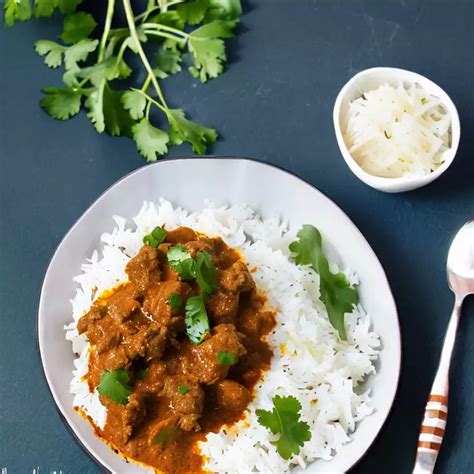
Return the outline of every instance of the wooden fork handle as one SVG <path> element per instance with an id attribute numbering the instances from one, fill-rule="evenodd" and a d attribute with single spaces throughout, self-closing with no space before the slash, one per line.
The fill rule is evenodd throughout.
<path id="1" fill-rule="evenodd" d="M 444 342 L 438 369 L 425 410 L 418 440 L 416 460 L 413 472 L 415 474 L 429 474 L 433 473 L 437 457 L 443 440 L 447 418 L 448 410 L 449 374 L 450 361 L 455 341 L 456 333 L 459 320 L 462 299 L 457 297 L 446 334 Z"/>

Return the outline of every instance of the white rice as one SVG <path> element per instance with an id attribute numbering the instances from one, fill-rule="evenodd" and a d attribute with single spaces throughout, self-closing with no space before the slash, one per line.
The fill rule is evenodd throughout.
<path id="1" fill-rule="evenodd" d="M 127 227 L 125 219 L 114 215 L 115 227 L 111 234 L 103 234 L 101 250 L 95 252 L 81 267 L 82 273 L 73 279 L 78 285 L 76 296 L 72 300 L 74 322 L 66 326 L 66 338 L 72 341 L 73 351 L 80 355 L 75 361 L 71 390 L 74 395 L 74 406 L 80 407 L 100 427 L 104 426 L 107 413 L 96 392 L 90 393 L 87 383 L 82 380 L 88 369 L 88 344 L 84 336 L 77 335 L 76 322 L 90 307 L 95 298 L 104 291 L 127 279 L 124 269 L 126 263 L 141 248 L 143 236 L 159 224 L 170 228 L 185 225 L 212 236 L 221 236 L 227 244 L 241 250 L 250 268 L 257 268 L 253 274 L 257 287 L 267 294 L 269 305 L 277 309 L 277 326 L 268 339 L 274 350 L 271 369 L 257 386 L 256 397 L 249 406 L 246 417 L 230 428 L 208 434 L 205 442 L 200 443 L 200 449 L 206 460 L 205 467 L 215 472 L 286 472 L 296 465 L 303 467 L 316 458 L 330 460 L 342 444 L 349 442 L 358 422 L 373 412 L 368 392 L 362 393 L 357 389 L 368 374 L 375 373 L 374 363 L 380 348 L 379 337 L 372 331 L 369 317 L 360 306 L 345 317 L 348 341 L 340 341 L 335 330 L 329 322 L 324 305 L 319 299 L 319 276 L 309 268 L 295 265 L 289 258 L 288 244 L 296 238 L 287 231 L 286 224 L 277 219 L 262 220 L 252 209 L 245 205 L 218 208 L 207 202 L 202 212 L 190 213 L 180 208 L 173 208 L 170 202 L 160 198 L 159 203 L 145 202 L 135 219 L 133 228 Z M 283 396 L 293 395 L 302 403 L 301 418 L 309 424 L 312 436 L 310 441 L 305 443 L 299 454 L 287 461 L 280 457 L 271 441 L 277 438 L 257 422 L 255 410 L 259 408 L 272 410 L 272 398 L 277 394 Z M 346 273 L 352 282 L 357 282 L 356 276 Z"/>

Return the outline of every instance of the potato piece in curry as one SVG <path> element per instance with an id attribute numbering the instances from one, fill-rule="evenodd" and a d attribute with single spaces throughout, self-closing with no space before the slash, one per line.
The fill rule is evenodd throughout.
<path id="1" fill-rule="evenodd" d="M 107 408 L 107 419 L 103 430 L 95 426 L 96 433 L 126 457 L 153 467 L 162 472 L 201 472 L 203 463 L 196 442 L 204 440 L 207 433 L 236 422 L 242 417 L 252 397 L 255 384 L 269 368 L 272 352 L 265 338 L 275 324 L 273 311 L 264 310 L 265 296 L 257 292 L 253 278 L 237 251 L 229 247 L 219 238 L 211 238 L 183 226 L 167 232 L 159 227 L 144 239 L 145 243 L 137 254 L 126 266 L 128 281 L 99 298 L 79 321 L 78 330 L 86 335 L 91 345 L 87 381 L 91 390 L 98 388 L 102 402 Z"/>

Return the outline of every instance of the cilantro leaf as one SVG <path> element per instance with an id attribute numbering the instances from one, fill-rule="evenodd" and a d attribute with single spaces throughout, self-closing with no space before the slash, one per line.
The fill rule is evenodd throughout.
<path id="1" fill-rule="evenodd" d="M 194 59 L 194 66 L 190 68 L 190 72 L 196 77 L 200 78 L 201 82 L 205 82 L 210 78 L 214 78 L 223 72 L 223 65 L 226 60 L 225 46 L 222 38 L 227 38 L 233 36 L 233 30 L 236 24 L 236 20 L 215 20 L 210 23 L 206 24 L 195 30 L 189 35 L 188 48 Z"/>
<path id="2" fill-rule="evenodd" d="M 50 40 L 38 40 L 35 44 L 35 49 L 38 54 L 44 57 L 44 61 L 47 66 L 53 68 L 59 67 L 63 62 L 63 54 L 64 56 L 64 62 L 66 71 L 73 70 L 75 75 L 79 71 L 78 62 L 85 61 L 90 53 L 96 49 L 98 44 L 98 40 L 91 40 L 85 39 L 69 47 L 66 47 Z"/>
<path id="3" fill-rule="evenodd" d="M 158 155 L 162 155 L 166 153 L 168 149 L 167 145 L 169 141 L 169 137 L 166 132 L 151 125 L 148 118 L 144 117 L 132 127 L 133 138 L 140 153 L 150 162 L 156 161 Z"/>
<path id="4" fill-rule="evenodd" d="M 60 37 L 67 44 L 75 43 L 86 38 L 90 35 L 97 25 L 97 24 L 94 18 L 91 14 L 84 12 L 76 12 L 67 16 L 64 21 L 64 29 Z"/>
<path id="5" fill-rule="evenodd" d="M 177 245 L 170 248 L 167 253 L 167 259 L 169 264 L 180 276 L 182 280 L 190 280 L 196 277 L 195 261 L 185 247 L 181 245 Z"/>
<path id="6" fill-rule="evenodd" d="M 67 120 L 79 112 L 81 105 L 82 92 L 68 88 L 59 88 L 53 87 L 44 89 L 41 91 L 47 95 L 41 99 L 40 104 L 43 109 L 52 117 L 59 120 Z"/>
<path id="7" fill-rule="evenodd" d="M 123 91 L 118 91 L 111 89 L 107 84 L 104 89 L 103 100 L 103 109 L 105 129 L 111 136 L 131 136 L 134 122 L 128 112 L 124 107 L 122 101 Z"/>
<path id="8" fill-rule="evenodd" d="M 311 440 L 311 433 L 308 424 L 300 420 L 301 403 L 293 396 L 282 397 L 277 395 L 272 399 L 274 407 L 272 411 L 257 409 L 256 414 L 261 425 L 267 428 L 275 435 L 280 434 L 279 439 L 273 443 L 281 457 L 287 460 L 293 455 L 298 453 L 305 442 Z"/>
<path id="9" fill-rule="evenodd" d="M 143 117 L 147 101 L 146 97 L 139 91 L 135 89 L 131 89 L 123 94 L 122 98 L 122 102 L 125 109 L 129 111 L 130 115 L 133 119 L 137 120 Z"/>
<path id="10" fill-rule="evenodd" d="M 191 256 L 185 246 L 181 245 L 177 245 L 170 248 L 167 253 L 167 258 L 169 263 L 172 267 L 184 260 L 187 259 L 191 258 Z"/>
<path id="11" fill-rule="evenodd" d="M 187 394 L 190 390 L 190 388 L 184 385 L 182 385 L 178 387 L 178 390 L 179 394 L 183 395 Z"/>
<path id="12" fill-rule="evenodd" d="M 225 48 L 224 43 L 221 39 L 215 39 L 195 38 L 189 37 L 188 47 L 190 52 L 194 58 L 194 65 L 189 70 L 193 76 L 199 78 L 203 84 L 207 82 L 208 78 L 215 78 L 223 72 L 223 65 L 226 60 Z"/>
<path id="13" fill-rule="evenodd" d="M 58 6 L 61 13 L 65 14 L 69 14 L 74 12 L 79 4 L 81 4 L 83 0 L 58 0 Z"/>
<path id="14" fill-rule="evenodd" d="M 204 154 L 208 145 L 216 142 L 217 134 L 214 129 L 208 128 L 191 121 L 186 118 L 182 109 L 169 109 L 167 112 L 168 119 L 171 127 L 169 132 L 171 143 L 175 145 L 180 144 L 185 141 L 191 144 L 194 152 L 198 154 Z"/>
<path id="15" fill-rule="evenodd" d="M 179 15 L 185 23 L 192 25 L 200 23 L 204 18 L 209 6 L 209 0 L 195 0 L 184 3 L 178 4 L 176 10 Z"/>
<path id="16" fill-rule="evenodd" d="M 158 226 L 153 229 L 151 233 L 148 234 L 143 237 L 143 243 L 148 245 L 153 248 L 156 248 L 165 240 L 166 236 L 166 230 L 159 226 Z"/>
<path id="17" fill-rule="evenodd" d="M 183 301 L 181 295 L 177 293 L 172 293 L 168 299 L 167 304 L 172 308 L 173 312 L 173 313 L 177 313 L 181 310 L 183 303 Z"/>
<path id="18" fill-rule="evenodd" d="M 88 96 L 85 102 L 85 106 L 89 110 L 87 115 L 99 133 L 106 131 L 113 136 L 122 135 L 127 136 L 131 136 L 132 132 L 132 126 L 134 122 L 122 104 L 122 99 L 123 91 L 116 91 L 110 88 L 106 80 L 102 80 L 99 84 Z"/>
<path id="19" fill-rule="evenodd" d="M 181 52 L 176 49 L 162 48 L 157 51 L 155 58 L 156 58 L 156 68 L 153 70 L 156 76 L 161 79 L 168 77 L 169 75 L 178 73 L 181 69 Z"/>
<path id="20" fill-rule="evenodd" d="M 87 116 L 91 121 L 97 131 L 101 134 L 105 129 L 105 120 L 103 108 L 103 98 L 106 82 L 102 81 L 99 86 L 94 89 L 88 96 L 85 102 L 85 106 L 88 110 Z"/>
<path id="21" fill-rule="evenodd" d="M 238 361 L 238 356 L 234 354 L 224 351 L 218 351 L 217 354 L 217 358 L 220 364 L 224 366 L 228 366 L 233 365 Z"/>
<path id="22" fill-rule="evenodd" d="M 166 445 L 169 440 L 170 440 L 177 430 L 179 425 L 175 425 L 170 428 L 162 429 L 153 439 L 154 443 L 159 444 Z"/>
<path id="23" fill-rule="evenodd" d="M 206 14 L 204 21 L 206 23 L 216 19 L 224 19 L 226 20 L 239 18 L 242 13 L 242 9 L 241 5 L 240 0 L 209 0 L 209 8 Z"/>
<path id="24" fill-rule="evenodd" d="M 291 243 L 289 247 L 292 257 L 298 265 L 310 265 L 313 270 L 320 275 L 320 297 L 327 309 L 329 320 L 334 328 L 338 331 L 339 335 L 342 340 L 346 340 L 346 334 L 344 322 L 344 314 L 352 312 L 353 308 L 358 302 L 358 294 L 356 289 L 352 287 L 346 277 L 343 273 L 333 274 L 329 268 L 329 263 L 322 249 L 322 237 L 318 230 L 312 225 L 304 225 L 301 230 L 297 233 L 298 240 Z"/>
<path id="25" fill-rule="evenodd" d="M 187 300 L 185 310 L 185 318 L 186 332 L 188 337 L 193 344 L 200 344 L 209 333 L 210 329 L 208 316 L 205 307 L 203 295 L 199 295 L 195 296 L 192 296 Z"/>
<path id="26" fill-rule="evenodd" d="M 77 75 L 80 70 L 79 67 L 68 70 L 66 70 L 62 77 L 64 84 L 69 87 L 79 87 L 79 81 Z M 88 92 L 92 93 L 92 90 Z"/>
<path id="27" fill-rule="evenodd" d="M 45 17 L 51 17 L 57 7 L 65 15 L 73 13 L 77 7 L 84 0 L 34 0 L 34 14 L 36 18 Z M 16 0 L 17 3 L 22 3 L 18 0 Z"/>
<path id="28" fill-rule="evenodd" d="M 54 11 L 54 10 L 56 6 L 56 0 L 35 0 L 34 5 L 34 15 L 37 17 L 50 17 Z"/>
<path id="29" fill-rule="evenodd" d="M 115 56 L 111 56 L 106 59 L 92 66 L 81 69 L 79 76 L 86 79 L 86 78 L 90 80 L 92 84 L 98 87 L 105 80 L 110 81 L 117 78 L 124 79 L 130 76 L 131 70 L 124 60 L 120 60 Z"/>
<path id="30" fill-rule="evenodd" d="M 151 17 L 147 20 L 147 23 L 154 23 L 159 24 L 180 30 L 184 30 L 185 22 L 179 12 L 174 10 L 170 10 L 165 12 L 161 12 L 158 14 Z"/>
<path id="31" fill-rule="evenodd" d="M 234 30 L 238 20 L 215 20 L 194 30 L 190 35 L 193 38 L 229 38 L 234 36 Z"/>
<path id="32" fill-rule="evenodd" d="M 62 65 L 63 59 L 63 54 L 66 48 L 63 46 L 53 41 L 47 40 L 38 40 L 35 44 L 35 49 L 38 54 L 44 57 L 44 61 L 47 66 L 51 68 L 56 68 Z"/>
<path id="33" fill-rule="evenodd" d="M 64 57 L 64 61 L 66 70 L 78 70 L 78 63 L 87 60 L 88 56 L 91 52 L 95 51 L 99 43 L 97 40 L 84 39 L 69 47 L 65 48 Z"/>
<path id="34" fill-rule="evenodd" d="M 182 260 L 177 268 L 178 272 L 179 273 L 182 280 L 191 280 L 196 277 L 195 268 L 195 263 L 194 259 L 190 258 Z"/>
<path id="35" fill-rule="evenodd" d="M 4 7 L 4 20 L 7 27 L 11 27 L 16 21 L 26 21 L 31 18 L 32 12 L 30 0 L 5 0 Z"/>
<path id="36" fill-rule="evenodd" d="M 131 387 L 128 385 L 129 379 L 128 372 L 123 368 L 112 371 L 106 371 L 101 374 L 100 382 L 97 388 L 99 394 L 107 396 L 113 401 L 120 404 L 126 404 L 132 391 Z"/>
<path id="37" fill-rule="evenodd" d="M 205 251 L 201 251 L 196 255 L 195 265 L 196 279 L 198 284 L 200 288 L 203 293 L 208 295 L 212 294 L 216 286 L 217 282 L 217 269 L 213 264 L 211 255 Z"/>

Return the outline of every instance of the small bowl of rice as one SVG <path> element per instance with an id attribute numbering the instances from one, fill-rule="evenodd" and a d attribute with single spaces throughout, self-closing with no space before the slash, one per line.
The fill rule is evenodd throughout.
<path id="1" fill-rule="evenodd" d="M 338 95 L 335 103 L 333 115 L 336 138 L 343 157 L 351 171 L 366 184 L 378 190 L 394 193 L 412 190 L 428 184 L 440 176 L 451 164 L 456 154 L 460 138 L 460 125 L 458 112 L 450 97 L 437 85 L 425 77 L 413 72 L 396 68 L 380 67 L 365 70 L 357 74 L 347 82 Z"/>

